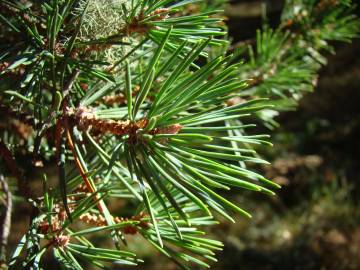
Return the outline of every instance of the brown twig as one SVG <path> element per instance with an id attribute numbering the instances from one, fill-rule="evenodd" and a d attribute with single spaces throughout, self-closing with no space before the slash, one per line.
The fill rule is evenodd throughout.
<path id="1" fill-rule="evenodd" d="M 80 70 L 76 69 L 75 69 L 70 76 L 70 78 L 66 84 L 65 84 L 62 95 L 63 95 L 64 99 L 66 98 L 64 97 L 67 97 L 69 93 L 72 88 L 73 85 L 80 74 Z"/>
<path id="2" fill-rule="evenodd" d="M 48 116 L 44 123 L 42 124 L 42 128 L 38 131 L 34 141 L 34 153 L 37 154 L 39 149 L 42 137 L 44 136 L 49 128 L 53 126 L 52 121 L 56 116 L 58 112 L 55 107 L 57 105 L 53 102 L 55 102 L 55 98 L 53 98 L 52 111 Z M 64 87 L 62 93 L 63 99 L 61 105 L 63 109 L 66 105 L 66 101 L 69 93 L 73 85 L 80 73 L 80 71 L 76 69 L 75 69 L 70 76 L 70 78 Z"/>
<path id="3" fill-rule="evenodd" d="M 5 180 L 3 175 L 0 175 L 0 185 L 6 197 L 5 207 L 5 211 L 3 217 L 0 221 L 1 226 L 0 245 L 0 267 L 2 268 L 3 265 L 6 265 L 6 249 L 8 242 L 8 238 L 10 231 L 11 223 L 12 201 L 12 196 L 7 183 Z"/>
<path id="4" fill-rule="evenodd" d="M 70 131 L 70 125 L 69 125 L 67 117 L 65 117 L 64 121 L 65 127 L 65 131 L 69 147 L 72 152 L 75 164 L 87 188 L 90 193 L 95 193 L 96 191 L 95 186 L 94 188 L 87 176 L 85 170 L 82 165 L 78 157 L 73 141 Z M 100 203 L 97 203 L 97 206 L 100 212 L 102 213 L 105 211 Z M 98 200 L 98 196 L 96 196 L 95 200 Z"/>

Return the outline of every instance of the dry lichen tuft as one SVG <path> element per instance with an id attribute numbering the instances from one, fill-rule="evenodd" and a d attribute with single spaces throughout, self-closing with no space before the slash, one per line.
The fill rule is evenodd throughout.
<path id="1" fill-rule="evenodd" d="M 122 6 L 129 7 L 129 1 L 125 0 L 90 0 L 88 4 L 87 10 L 84 16 L 84 21 L 80 30 L 80 37 L 84 39 L 90 40 L 94 40 L 114 35 L 119 33 L 119 31 L 125 27 L 125 15 Z M 79 10 L 82 11 L 87 1 L 81 1 Z"/>

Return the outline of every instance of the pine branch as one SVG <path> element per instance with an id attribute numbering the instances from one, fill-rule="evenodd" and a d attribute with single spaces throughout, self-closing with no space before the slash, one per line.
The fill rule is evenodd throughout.
<path id="1" fill-rule="evenodd" d="M 28 135 L 26 143 L 15 138 L 16 134 L 5 126 L 1 135 L 0 154 L 13 175 L 22 180 L 11 149 L 22 147 L 22 151 L 47 163 L 57 160 L 59 184 L 55 189 L 49 189 L 46 174 L 43 180 L 43 196 L 30 200 L 36 210 L 29 227 L 9 261 L 9 269 L 39 268 L 43 259 L 52 250 L 54 258 L 66 269 L 83 269 L 82 262 L 104 269 L 111 264 L 136 265 L 141 262 L 135 254 L 124 250 L 129 235 L 138 234 L 183 269 L 192 269 L 194 265 L 209 267 L 217 251 L 222 249 L 222 243 L 204 237 L 203 227 L 217 224 L 216 217 L 220 215 L 234 223 L 234 213 L 250 218 L 251 214 L 246 211 L 246 204 L 239 206 L 226 199 L 226 192 L 232 188 L 249 190 L 272 196 L 279 185 L 247 167 L 248 164 L 267 163 L 253 149 L 255 145 L 272 145 L 267 134 L 248 135 L 247 130 L 255 126 L 251 121 L 273 110 L 285 110 L 289 106 L 285 102 L 298 99 L 302 92 L 313 88 L 312 83 L 324 59 L 319 53 L 330 48 L 326 42 L 333 40 L 350 40 L 358 31 L 359 23 L 343 0 L 335 9 L 332 2 L 322 1 L 318 4 L 302 1 L 295 1 L 300 8 L 293 9 L 290 1 L 287 5 L 279 29 L 275 30 L 265 27 L 257 33 L 256 42 L 246 42 L 247 49 L 240 47 L 227 54 L 226 27 L 218 9 L 225 1 L 150 0 L 116 1 L 95 0 L 67 1 L 50 0 L 46 1 L 29 1 L 27 6 L 19 2 L 1 1 L 1 19 L 0 74 L 2 78 L 0 85 L 1 110 L 12 117 L 31 125 L 34 131 Z M 91 241 L 91 234 L 100 234 L 113 242 L 115 248 L 101 248 L 101 243 Z M 122 200 L 135 207 L 110 212 L 110 205 Z M 239 63 L 240 57 L 249 59 L 244 65 Z M 23 185 L 19 179 L 18 189 Z M 79 224 L 86 227 L 79 230 Z"/>

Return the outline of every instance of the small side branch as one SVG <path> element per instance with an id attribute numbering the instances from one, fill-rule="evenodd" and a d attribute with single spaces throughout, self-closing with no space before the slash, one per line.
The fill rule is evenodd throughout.
<path id="1" fill-rule="evenodd" d="M 0 220 L 1 231 L 0 232 L 0 269 L 6 269 L 6 248 L 8 243 L 8 239 L 10 231 L 11 223 L 12 201 L 12 196 L 7 183 L 3 175 L 0 175 L 0 185 L 1 189 L 5 195 L 4 206 L 5 206 L 5 210 L 3 215 Z"/>
<path id="2" fill-rule="evenodd" d="M 75 146 L 70 132 L 70 128 L 66 117 L 65 119 L 65 130 L 68 143 L 70 149 L 71 149 L 75 164 L 87 188 L 90 193 L 92 193 L 96 192 L 95 188 L 93 186 L 87 176 L 85 170 L 82 165 L 80 161 L 76 152 Z M 103 213 L 103 209 L 101 204 L 99 203 L 98 202 L 97 206 L 100 212 Z"/>

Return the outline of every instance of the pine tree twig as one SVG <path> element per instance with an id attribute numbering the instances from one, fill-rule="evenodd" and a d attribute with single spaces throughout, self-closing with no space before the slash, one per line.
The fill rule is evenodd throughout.
<path id="1" fill-rule="evenodd" d="M 63 138 L 63 131 L 62 124 L 66 122 L 67 125 L 67 120 L 66 116 L 58 119 L 56 123 L 55 130 L 55 142 L 57 163 L 59 170 L 59 184 L 66 213 L 70 221 L 72 221 L 71 213 L 67 203 L 66 180 L 65 166 L 66 160 L 65 150 L 65 146 L 67 134 Z M 63 94 L 63 98 L 61 101 L 60 107 L 62 107 L 62 112 L 64 112 L 68 102 L 69 93 L 73 85 L 80 73 L 80 70 L 74 70 L 71 75 L 70 78 L 64 87 L 62 94 Z M 68 128 L 68 124 L 66 127 Z"/>
<path id="2" fill-rule="evenodd" d="M 74 143 L 71 134 L 71 129 L 66 116 L 64 119 L 65 131 L 68 144 L 73 156 L 75 164 L 87 188 L 90 193 L 94 193 L 97 191 L 96 190 L 93 186 L 88 178 L 84 169 L 80 161 L 76 152 Z M 96 204 L 100 212 L 103 213 L 104 210 L 100 202 Z M 96 195 L 95 200 L 99 199 Z"/>
<path id="3" fill-rule="evenodd" d="M 76 69 L 75 69 L 70 76 L 69 80 L 67 82 L 64 87 L 62 94 L 64 100 L 69 94 L 69 93 L 73 86 L 76 80 L 80 74 L 80 70 Z"/>
<path id="4" fill-rule="evenodd" d="M 43 124 L 41 129 L 38 132 L 35 138 L 34 143 L 34 151 L 32 151 L 36 154 L 38 153 L 41 141 L 41 140 L 46 133 L 49 128 L 53 126 L 52 122 L 59 112 L 56 109 L 57 104 L 55 104 L 55 98 L 53 98 L 52 110 L 51 112 Z M 63 97 L 61 106 L 64 108 L 66 105 L 65 100 L 66 102 L 69 93 L 73 85 L 80 73 L 80 71 L 76 69 L 75 69 L 70 76 L 70 78 L 66 85 L 64 86 L 63 93 Z M 55 97 L 55 92 L 54 95 Z"/>
<path id="5" fill-rule="evenodd" d="M 0 243 L 0 269 L 5 269 L 6 265 L 6 250 L 8 242 L 8 238 L 10 233 L 11 224 L 12 202 L 12 196 L 7 183 L 3 175 L 0 175 L 0 185 L 1 189 L 5 195 L 6 199 L 4 207 L 5 209 L 2 219 L 0 221 L 1 228 Z"/>

